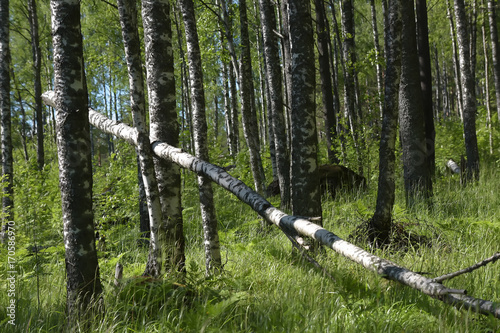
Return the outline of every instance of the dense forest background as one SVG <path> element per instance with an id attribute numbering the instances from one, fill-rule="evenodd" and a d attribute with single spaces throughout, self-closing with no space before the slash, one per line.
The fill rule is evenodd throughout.
<path id="1" fill-rule="evenodd" d="M 435 169 L 432 176 L 432 196 L 422 192 L 409 196 L 402 134 L 395 143 L 395 198 L 391 216 L 392 230 L 406 239 L 381 247 L 359 235 L 372 220 L 377 204 L 384 91 L 387 63 L 387 1 L 311 1 L 315 72 L 314 101 L 318 165 L 340 164 L 366 181 L 367 188 L 347 184 L 334 195 L 322 193 L 322 226 L 378 255 L 432 277 L 465 268 L 500 251 L 500 206 L 498 172 L 500 165 L 500 62 L 495 52 L 498 47 L 491 30 L 497 23 L 497 1 L 465 0 L 471 71 L 475 94 L 475 131 L 480 173 L 467 174 L 471 164 L 464 129 L 466 83 L 462 82 L 454 1 L 429 0 L 426 4 L 432 87 L 432 121 L 435 128 Z M 291 250 L 287 238 L 278 230 L 268 228 L 259 216 L 229 193 L 214 185 L 215 210 L 221 253 L 221 269 L 214 274 L 208 266 L 197 175 L 182 170 L 182 214 L 186 247 L 185 273 L 168 273 L 160 279 L 142 279 L 149 252 L 140 228 L 141 216 L 136 150 L 131 145 L 91 126 L 94 224 L 106 314 L 90 324 L 94 331 L 278 331 L 331 332 L 426 331 L 493 332 L 500 329 L 498 319 L 454 308 L 405 287 L 375 276 L 334 253 L 311 253 L 324 270 L 304 260 L 300 254 Z M 15 328 L 7 322 L 8 284 L 0 287 L 0 326 L 13 331 L 62 331 L 65 326 L 65 258 L 56 140 L 56 109 L 41 104 L 40 93 L 55 89 L 50 2 L 10 0 L 10 102 L 13 158 L 12 193 L 3 193 L 11 210 L 4 210 L 4 221 L 14 220 L 16 225 L 17 310 Z M 208 138 L 208 159 L 265 196 L 268 184 L 279 179 L 271 113 L 272 97 L 264 47 L 262 14 L 258 1 L 194 0 L 194 8 L 201 59 Z M 132 125 L 135 121 L 131 111 L 127 65 L 117 2 L 113 1 L 83 0 L 81 4 L 81 27 L 89 107 L 118 122 Z M 176 108 L 179 131 L 179 147 L 195 156 L 197 152 L 195 103 L 189 78 L 187 36 L 181 8 L 183 1 L 170 1 Z M 252 105 L 257 126 L 254 130 L 263 172 L 262 179 L 257 179 L 243 121 L 242 83 L 236 73 L 247 49 L 251 58 Z M 500 269 L 496 263 L 451 281 L 451 287 L 464 288 L 478 298 L 500 302 Z M 283 24 L 281 4 L 271 2 L 278 21 L 273 31 L 278 41 L 281 65 L 284 69 Z M 288 148 L 293 144 L 290 109 L 292 96 L 284 96 L 284 126 Z M 272 204 L 298 216 L 297 201 L 290 206 L 282 194 L 267 197 Z M 140 1 L 136 4 L 141 50 L 145 50 Z M 325 97 L 322 54 L 330 75 L 329 99 Z M 118 262 L 125 268 L 122 284 L 115 287 L 115 267 Z M 243 44 L 242 25 L 248 27 L 249 49 Z M 453 158 L 463 170 L 456 174 L 447 163 Z M 246 3 L 246 25 L 240 24 L 241 4 Z M 7 266 L 9 256 L 2 247 L 1 262 Z M 334 125 L 328 115 L 327 102 L 334 111 Z M 6 270 L 1 270 L 2 281 L 9 276 Z M 286 73 L 280 73 L 284 82 L 286 95 Z M 317 6 L 324 6 L 321 19 Z"/>

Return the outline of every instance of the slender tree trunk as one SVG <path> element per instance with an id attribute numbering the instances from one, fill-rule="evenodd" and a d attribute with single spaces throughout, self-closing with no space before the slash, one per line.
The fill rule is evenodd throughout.
<path id="1" fill-rule="evenodd" d="M 13 193 L 13 165 L 11 127 L 10 72 L 9 26 L 9 0 L 0 0 L 0 119 L 1 127 L 2 173 L 3 178 L 2 183 L 3 198 L 2 202 L 3 218 L 3 230 L 5 230 L 6 223 L 14 219 L 13 210 Z M 5 233 L 2 238 L 5 237 Z"/>
<path id="2" fill-rule="evenodd" d="M 440 69 L 438 53 L 436 45 L 434 43 L 434 49 L 435 69 L 436 89 L 436 93 L 434 113 L 434 118 L 439 121 L 440 121 L 440 115 L 443 111 L 443 87 L 441 77 L 441 71 Z"/>
<path id="3" fill-rule="evenodd" d="M 498 39 L 498 32 L 496 18 L 496 0 L 488 0 L 488 13 L 490 33 L 490 40 L 491 46 L 492 58 L 494 77 L 495 93 L 496 97 L 496 104 L 498 119 L 500 123 L 500 51 Z"/>
<path id="4" fill-rule="evenodd" d="M 181 10 L 174 10 L 174 22 L 176 27 L 179 55 L 181 62 L 180 68 L 181 82 L 181 108 L 183 111 L 183 116 L 181 120 L 181 130 L 188 133 L 187 137 L 184 136 L 183 144 L 184 148 L 191 152 L 194 152 L 194 137 L 192 119 L 192 111 L 190 99 L 189 88 L 189 81 L 187 71 L 187 66 L 186 59 L 183 46 L 183 35 L 180 28 L 179 20 L 177 16 L 177 12 Z"/>
<path id="5" fill-rule="evenodd" d="M 383 114 L 379 156 L 379 173 L 376 209 L 373 217 L 370 223 L 371 231 L 370 237 L 372 242 L 382 245 L 389 243 L 392 229 L 392 211 L 395 199 L 395 150 L 397 134 L 398 115 L 399 105 L 399 91 L 401 68 L 402 30 L 402 3 L 407 0 L 389 0 L 389 5 L 387 15 L 385 22 L 385 45 L 387 65 L 385 79 L 384 110 Z"/>
<path id="6" fill-rule="evenodd" d="M 249 150 L 250 160 L 250 165 L 254 181 L 255 188 L 258 193 L 264 193 L 265 189 L 265 177 L 260 152 L 260 147 L 259 132 L 255 104 L 254 88 L 250 50 L 250 43 L 248 27 L 246 0 L 239 0 L 241 42 L 240 80 L 239 81 L 241 98 L 242 118 L 243 127 L 245 139 Z"/>
<path id="7" fill-rule="evenodd" d="M 68 320 L 71 327 L 76 328 L 76 320 L 85 318 L 89 320 L 103 311 L 102 293 L 95 241 L 92 205 L 92 166 L 91 162 L 88 99 L 83 58 L 83 47 L 80 20 L 80 2 L 72 0 L 60 1 L 52 0 L 51 4 L 52 18 L 52 36 L 54 51 L 54 78 L 56 95 L 57 123 L 57 139 L 59 166 L 59 175 L 62 205 L 66 259 Z"/>
<path id="8" fill-rule="evenodd" d="M 283 103 L 282 77 L 277 39 L 273 30 L 276 28 L 276 19 L 273 6 L 269 0 L 260 0 L 261 23 L 263 32 L 264 46 L 264 53 L 266 61 L 266 68 L 268 80 L 270 106 L 269 113 L 271 121 L 270 126 L 272 130 L 276 160 L 276 166 L 278 179 L 280 187 L 281 201 L 282 207 L 289 207 L 290 203 L 290 160 L 288 152 L 286 134 Z"/>
<path id="9" fill-rule="evenodd" d="M 420 85 L 422 92 L 422 100 L 424 116 L 425 136 L 428 166 L 431 177 L 434 177 L 435 171 L 435 135 L 433 102 L 432 97 L 433 93 L 432 84 L 432 73 L 428 33 L 427 7 L 426 0 L 417 0 L 416 4 L 418 53 L 420 73 Z"/>
<path id="10" fill-rule="evenodd" d="M 450 33 L 452 45 L 453 55 L 453 65 L 455 77 L 455 83 L 457 108 L 457 112 L 459 116 L 463 122 L 463 107 L 462 86 L 459 65 L 458 53 L 456 41 L 455 26 L 452 14 L 451 12 L 449 0 L 446 0 L 447 14 L 450 24 Z"/>
<path id="11" fill-rule="evenodd" d="M 322 106 L 325 122 L 325 127 L 328 155 L 329 163 L 338 164 L 340 161 L 334 143 L 337 136 L 336 121 L 336 111 L 334 107 L 334 98 L 332 84 L 332 76 L 330 68 L 330 63 L 329 42 L 328 31 L 326 27 L 326 14 L 323 0 L 315 0 L 316 14 L 316 29 L 318 41 L 318 60 L 319 64 L 322 95 Z"/>
<path id="12" fill-rule="evenodd" d="M 349 124 L 354 145 L 358 164 L 358 171 L 362 176 L 363 172 L 362 150 L 360 142 L 361 142 L 359 130 L 359 126 L 360 116 L 356 110 L 357 102 L 356 84 L 357 80 L 356 65 L 355 39 L 354 20 L 354 9 L 353 0 L 343 0 L 342 3 L 341 11 L 343 35 L 343 57 L 345 62 L 344 87 L 344 96 L 345 102 L 344 106 L 345 110 L 345 117 Z"/>
<path id="13" fill-rule="evenodd" d="M 36 0 L 28 0 L 28 8 L 30 24 L 30 31 L 33 61 L 34 81 L 34 87 L 35 109 L 37 129 L 37 161 L 39 170 L 42 170 L 44 166 L 44 137 L 43 114 L 44 109 L 43 108 L 41 96 L 42 92 L 41 79 L 41 52 L 39 44 L 38 21 Z"/>
<path id="14" fill-rule="evenodd" d="M 175 95 L 174 68 L 170 14 L 170 0 L 143 0 L 142 5 L 142 20 L 143 18 L 147 79 L 149 96 L 150 138 L 151 142 L 162 141 L 177 146 L 179 141 L 179 127 L 176 108 Z M 181 200 L 181 180 L 179 167 L 174 163 L 155 159 L 155 170 L 159 188 L 163 219 L 157 230 L 151 229 L 151 233 L 158 232 L 158 247 L 161 254 L 155 258 L 151 247 L 145 274 L 156 276 L 170 270 L 176 270 L 184 272 L 185 268 L 184 239 Z"/>
<path id="15" fill-rule="evenodd" d="M 403 156 L 405 189 L 407 202 L 407 205 L 411 207 L 418 198 L 428 198 L 432 196 L 432 181 L 430 175 L 429 165 L 427 159 L 427 150 L 425 130 L 424 107 L 422 99 L 421 81 L 419 75 L 419 58 L 417 48 L 415 16 L 413 1 L 407 2 L 403 2 L 403 33 L 401 67 L 401 74 L 399 102 L 399 111 L 400 131 Z"/>
<path id="16" fill-rule="evenodd" d="M 138 185 L 139 189 L 139 224 L 140 238 L 138 242 L 139 245 L 150 246 L 150 224 L 149 211 L 147 197 L 142 176 L 142 171 L 140 163 L 139 156 L 137 156 Z"/>
<path id="17" fill-rule="evenodd" d="M 443 60 L 443 66 L 442 64 L 443 72 L 443 98 L 444 102 L 443 109 L 443 113 L 444 117 L 449 117 L 451 113 L 450 105 L 451 103 L 451 99 L 449 90 L 448 85 L 449 87 L 448 80 L 448 73 L 446 67 L 446 63 L 444 59 Z"/>
<path id="18" fill-rule="evenodd" d="M 315 63 L 310 59 L 314 59 L 314 42 L 310 2 L 300 0 L 285 0 L 288 11 L 283 14 L 288 16 L 288 24 L 290 41 L 291 63 L 291 88 L 292 94 L 291 106 L 292 134 L 291 157 L 291 204 L 294 215 L 317 217 L 322 217 L 321 200 L 319 186 L 319 176 L 317 156 L 317 136 L 315 108 Z"/>
<path id="19" fill-rule="evenodd" d="M 378 35 L 377 16 L 376 11 L 375 0 L 370 0 L 371 13 L 373 34 L 374 39 L 375 55 L 377 78 L 377 93 L 379 105 L 380 112 L 380 116 L 382 119 L 383 109 L 383 75 L 381 63 L 381 53 Z"/>
<path id="20" fill-rule="evenodd" d="M 237 83 L 236 74 L 233 68 L 233 66 L 229 66 L 229 78 L 231 98 L 231 114 L 230 116 L 232 120 L 233 135 L 234 141 L 233 146 L 234 156 L 236 156 L 240 149 L 240 124 L 238 114 L 238 100 Z"/>
<path id="21" fill-rule="evenodd" d="M 471 74 L 475 79 L 476 75 L 476 60 L 477 28 L 477 0 L 472 0 L 472 9 L 469 14 L 470 16 L 469 30 L 470 42 L 470 62 Z"/>
<path id="22" fill-rule="evenodd" d="M 16 93 L 20 111 L 21 113 L 21 117 L 19 127 L 23 149 L 25 161 L 29 161 L 29 156 L 27 148 L 27 137 L 26 124 L 27 126 L 26 119 L 26 114 L 20 88 L 16 80 L 15 75 L 13 68 L 11 70 L 11 80 L 13 83 Z"/>
<path id="23" fill-rule="evenodd" d="M 194 10 L 194 5 L 192 0 L 180 0 L 180 4 L 186 33 L 187 53 L 189 65 L 189 72 L 193 110 L 194 139 L 196 157 L 209 162 L 209 153 L 207 143 L 207 127 L 205 105 L 205 98 L 203 82 L 203 74 L 196 22 Z M 206 176 L 199 175 L 198 180 L 200 205 L 203 223 L 205 246 L 206 270 L 207 274 L 218 272 L 221 268 L 221 260 L 220 249 L 212 186 L 210 181 Z"/>
<path id="24" fill-rule="evenodd" d="M 333 131 L 332 126 L 335 126 L 335 132 L 340 141 L 340 152 L 337 151 L 338 163 L 340 163 L 340 157 L 345 164 L 345 139 L 343 134 L 344 130 L 342 125 L 339 120 L 340 116 L 339 116 L 341 108 L 340 103 L 340 99 L 338 87 L 338 51 L 337 42 L 331 40 L 330 24 L 325 10 L 325 27 L 327 32 L 326 37 L 328 41 L 329 53 L 329 59 L 332 77 L 331 79 L 333 92 L 333 106 L 334 114 L 326 114 L 325 123 L 328 132 Z M 332 162 L 330 155 L 329 157 L 330 161 Z M 338 33 L 338 29 L 334 30 Z M 328 130 L 329 127 L 332 130 Z"/>
<path id="25" fill-rule="evenodd" d="M 483 18 L 481 27 L 483 47 L 484 61 L 485 85 L 485 98 L 484 103 L 486 107 L 487 112 L 486 125 L 488 130 L 489 136 L 489 147 L 490 155 L 494 154 L 493 153 L 493 143 L 492 120 L 491 113 L 490 90 L 490 71 L 489 50 L 487 40 L 487 9 L 485 4 L 485 0 L 481 0 L 481 6 L 483 9 Z"/>
<path id="26" fill-rule="evenodd" d="M 234 137 L 234 133 L 232 121 L 231 101 L 230 97 L 229 78 L 229 69 L 227 64 L 224 61 L 221 65 L 223 86 L 224 102 L 225 125 L 226 130 L 228 150 L 233 159 L 236 158 L 236 151 L 237 153 L 236 144 L 236 140 Z"/>
<path id="27" fill-rule="evenodd" d="M 130 102 L 134 126 L 137 130 L 138 134 L 138 144 L 136 148 L 141 174 L 141 178 L 140 187 L 144 192 L 148 213 L 147 219 L 150 224 L 150 244 L 151 250 L 157 257 L 160 249 L 158 230 L 162 222 L 162 214 L 157 182 L 155 176 L 153 157 L 146 126 L 146 111 L 144 91 L 144 83 L 142 69 L 141 48 L 137 22 L 137 14 L 136 2 L 133 0 L 119 0 L 117 1 L 124 44 L 129 80 Z M 142 215 L 141 220 L 146 219 Z"/>
<path id="28" fill-rule="evenodd" d="M 476 132 L 476 115 L 477 109 L 475 87 L 475 80 L 470 70 L 470 62 L 469 37 L 467 29 L 467 25 L 464 0 L 455 0 L 455 11 L 457 27 L 457 38 L 459 50 L 459 54 L 461 81 L 463 85 L 463 102 L 464 108 L 463 117 L 465 145 L 467 158 L 467 168 L 466 179 L 479 179 L 479 156 Z"/>
<path id="29" fill-rule="evenodd" d="M 282 37 L 281 43 L 282 47 L 282 61 L 283 73 L 285 92 L 284 101 L 286 126 L 288 135 L 287 136 L 287 146 L 291 147 L 292 142 L 291 137 L 291 106 L 292 96 L 291 83 L 292 79 L 291 70 L 291 63 L 290 40 L 289 31 L 288 14 L 287 16 L 288 8 L 288 2 L 285 0 L 280 1 L 281 25 L 281 30 L 280 30 Z"/>

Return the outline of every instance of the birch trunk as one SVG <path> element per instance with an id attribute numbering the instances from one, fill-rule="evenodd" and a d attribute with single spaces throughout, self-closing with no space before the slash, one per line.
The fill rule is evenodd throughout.
<path id="1" fill-rule="evenodd" d="M 287 0 L 288 12 L 283 14 L 288 16 L 291 60 L 291 89 L 292 93 L 291 108 L 291 133 L 292 137 L 291 152 L 291 192 L 291 202 L 293 214 L 302 216 L 321 217 L 322 215 L 317 156 L 317 136 L 315 108 L 315 66 L 313 61 L 314 57 L 314 43 L 310 3 L 299 0 Z"/>
<path id="2" fill-rule="evenodd" d="M 469 37 L 467 29 L 467 24 L 465 12 L 465 5 L 464 0 L 455 0 L 455 10 L 457 29 L 457 38 L 459 50 L 459 56 L 461 80 L 463 87 L 463 108 L 464 106 L 463 116 L 464 136 L 467 159 L 467 171 L 465 175 L 466 180 L 479 179 L 479 156 L 476 132 L 476 113 L 477 111 L 475 85 L 475 79 L 472 75 L 470 68 L 470 60 Z"/>
<path id="3" fill-rule="evenodd" d="M 435 68 L 436 90 L 436 96 L 435 101 L 434 116 L 437 121 L 440 121 L 441 114 L 443 111 L 443 87 L 441 77 L 441 71 L 440 69 L 438 53 L 436 45 L 434 43 L 434 60 Z"/>
<path id="4" fill-rule="evenodd" d="M 421 84 L 419 74 L 419 63 L 417 47 L 415 17 L 413 2 L 403 2 L 403 32 L 401 66 L 401 76 L 399 98 L 399 117 L 401 142 L 403 155 L 405 192 L 407 206 L 411 207 L 419 199 L 426 199 L 432 197 L 432 181 L 430 175 L 429 166 L 427 160 L 427 148 L 426 144 L 424 112 L 422 101 L 422 95 Z"/>
<path id="5" fill-rule="evenodd" d="M 336 123 L 337 113 L 339 111 L 334 108 L 334 98 L 332 84 L 332 76 L 330 68 L 330 50 L 329 31 L 327 27 L 326 13 L 323 0 L 315 0 L 316 14 L 316 31 L 318 42 L 318 57 L 322 95 L 322 110 L 324 115 L 327 146 L 329 162 L 333 164 L 337 164 L 340 162 L 336 148 L 334 145 L 335 140 L 337 136 Z"/>
<path id="6" fill-rule="evenodd" d="M 343 256 L 384 277 L 411 287 L 423 293 L 460 308 L 464 307 L 485 314 L 491 314 L 500 319 L 500 308 L 495 306 L 493 302 L 476 299 L 468 296 L 453 294 L 453 291 L 436 282 L 370 253 L 344 240 L 318 225 L 302 217 L 290 216 L 274 207 L 269 202 L 238 179 L 233 177 L 221 168 L 201 160 L 181 150 L 166 143 L 157 141 L 152 144 L 153 150 L 157 157 L 169 160 L 184 168 L 196 173 L 205 175 L 222 187 L 232 193 L 239 199 L 268 221 L 280 228 L 283 232 L 299 241 L 301 240 L 300 236 L 312 237 L 328 248 L 332 249 Z M 137 145 L 138 130 L 123 123 L 118 123 L 90 109 L 89 114 L 90 123 L 99 129 L 107 133 L 111 133 L 133 145 Z M 54 105 L 54 93 L 50 91 L 43 94 L 44 102 L 49 105 Z M 391 97 L 393 109 L 397 110 L 397 98 Z M 393 78 L 398 81 L 399 74 Z M 390 0 L 394 1 L 405 1 L 403 0 Z M 386 77 L 386 82 L 390 81 Z"/>
<path id="7" fill-rule="evenodd" d="M 375 0 L 370 0 L 371 14 L 373 34 L 374 39 L 375 55 L 376 66 L 377 78 L 377 93 L 381 119 L 383 116 L 383 73 L 381 63 L 381 53 L 378 34 L 377 17 L 376 11 Z"/>
<path id="8" fill-rule="evenodd" d="M 273 138 L 275 154 L 277 174 L 280 188 L 281 203 L 282 207 L 289 207 L 290 203 L 290 161 L 287 146 L 283 101 L 283 96 L 281 70 L 278 45 L 274 30 L 276 27 L 276 19 L 273 6 L 269 0 L 260 0 L 261 21 L 263 34 L 264 46 L 264 53 L 266 61 L 266 69 L 268 81 L 270 106 L 269 113 L 271 131 Z"/>
<path id="9" fill-rule="evenodd" d="M 34 81 L 34 90 L 35 108 L 37 131 L 37 161 L 39 170 L 42 170 L 44 166 L 44 137 L 43 114 L 43 108 L 41 96 L 42 92 L 41 79 L 41 52 L 39 44 L 38 21 L 36 0 L 28 0 L 28 9 L 30 25 L 30 29 L 32 52 L 33 61 Z"/>
<path id="10" fill-rule="evenodd" d="M 457 46 L 456 41 L 455 27 L 453 18 L 450 7 L 449 0 L 446 0 L 447 15 L 449 19 L 450 25 L 450 33 L 452 44 L 453 58 L 453 66 L 455 77 L 456 100 L 457 106 L 457 112 L 459 116 L 463 122 L 463 103 L 461 78 L 460 74 L 458 54 Z"/>
<path id="11" fill-rule="evenodd" d="M 433 178 L 435 174 L 435 138 L 434 115 L 432 95 L 433 94 L 431 60 L 430 54 L 427 9 L 426 0 L 417 0 L 416 3 L 417 29 L 417 35 L 418 51 L 420 75 L 420 85 L 422 92 L 422 98 L 424 117 L 425 138 L 427 155 L 427 163 L 431 178 Z"/>
<path id="12" fill-rule="evenodd" d="M 157 182 L 155 177 L 155 173 L 152 152 L 146 128 L 146 119 L 144 87 L 140 46 L 141 47 L 137 23 L 137 10 L 135 0 L 118 0 L 117 3 L 119 13 L 128 71 L 130 98 L 130 102 L 134 126 L 137 130 L 138 134 L 138 144 L 136 147 L 141 172 L 142 184 L 148 209 L 148 218 L 150 225 L 150 244 L 152 255 L 158 257 L 160 249 L 158 229 L 162 222 L 162 214 Z"/>
<path id="13" fill-rule="evenodd" d="M 493 143 L 492 120 L 491 113 L 490 90 L 490 68 L 489 53 L 487 39 L 486 35 L 487 25 L 486 16 L 487 18 L 487 9 L 485 4 L 485 0 L 481 0 L 481 6 L 483 9 L 483 18 L 481 27 L 483 47 L 484 61 L 485 85 L 485 98 L 484 103 L 486 107 L 487 112 L 486 125 L 488 130 L 489 136 L 489 150 L 491 156 L 493 153 Z"/>
<path id="14" fill-rule="evenodd" d="M 12 151 L 11 128 L 10 73 L 9 25 L 9 0 L 1 0 L 0 3 L 0 114 L 1 132 L 2 176 L 5 177 L 2 181 L 2 189 L 3 195 L 2 206 L 3 214 L 2 232 L 5 231 L 6 222 L 13 220 L 13 164 Z M 6 234 L 2 233 L 2 241 L 4 241 Z"/>
<path id="15" fill-rule="evenodd" d="M 240 85 L 241 106 L 242 120 L 244 135 L 248 147 L 250 158 L 250 165 L 254 181 L 254 185 L 257 192 L 261 193 L 265 193 L 265 179 L 260 152 L 260 144 L 255 102 L 253 76 L 251 60 L 247 13 L 246 0 L 240 0 L 239 5 L 241 37 L 241 49 L 240 74 L 239 87 Z"/>
<path id="16" fill-rule="evenodd" d="M 205 96 L 203 82 L 203 74 L 196 22 L 194 8 L 193 0 L 180 0 L 180 5 L 184 23 L 187 47 L 187 53 L 189 65 L 189 73 L 193 110 L 193 119 L 195 151 L 196 157 L 202 160 L 209 161 L 209 155 L 207 143 L 207 127 L 205 105 Z M 206 274 L 209 274 L 220 271 L 222 267 L 219 241 L 212 186 L 210 180 L 205 176 L 199 174 L 198 179 L 200 205 L 203 223 L 206 265 Z"/>
<path id="17" fill-rule="evenodd" d="M 80 22 L 80 2 L 76 0 L 51 1 L 52 23 L 52 36 L 54 51 L 54 72 L 55 94 L 54 106 L 57 111 L 57 143 L 59 166 L 59 178 L 62 204 L 67 282 L 67 304 L 69 325 L 75 329 L 77 319 L 92 318 L 103 311 L 102 293 L 95 241 L 92 205 L 92 167 L 90 149 L 88 98 L 83 58 L 83 47 Z"/>
<path id="18" fill-rule="evenodd" d="M 492 57 L 494 77 L 494 81 L 496 97 L 496 104 L 498 119 L 500 123 L 500 52 L 498 38 L 498 34 L 496 10 L 496 0 L 488 0 L 488 14 L 490 33 L 490 38 Z"/>
<path id="19" fill-rule="evenodd" d="M 151 142 L 162 141 L 177 146 L 179 141 L 179 126 L 177 116 L 175 99 L 174 64 L 172 44 L 172 36 L 170 16 L 170 2 L 166 0 L 143 0 L 142 5 L 142 16 L 143 22 L 146 59 L 147 81 L 149 96 L 150 132 Z M 170 270 L 183 272 L 185 268 L 184 239 L 181 200 L 181 182 L 179 166 L 169 161 L 155 159 L 155 168 L 159 189 L 163 220 L 158 227 L 158 247 L 161 253 L 159 257 L 149 257 L 145 273 L 155 276 Z M 152 233 L 157 231 L 152 229 Z M 150 251 L 150 255 L 155 253 Z"/>
<path id="20" fill-rule="evenodd" d="M 363 166 L 360 134 L 363 134 L 359 131 L 360 115 L 356 107 L 360 105 L 357 101 L 357 74 L 355 69 L 357 60 L 355 49 L 354 5 L 352 0 L 343 0 L 341 3 L 341 13 L 343 45 L 343 58 L 345 63 L 344 70 L 344 97 L 345 101 L 344 106 L 345 117 L 349 125 L 358 164 L 358 173 L 363 176 Z"/>
<path id="21" fill-rule="evenodd" d="M 381 245 L 389 243 L 392 229 L 392 211 L 395 199 L 395 151 L 397 132 L 399 105 L 399 89 L 401 74 L 402 23 L 402 2 L 407 0 L 390 0 L 390 4 L 385 22 L 385 46 L 387 63 L 385 80 L 384 108 L 383 113 L 379 155 L 379 173 L 377 199 L 375 212 L 370 223 L 371 231 L 371 242 Z"/>

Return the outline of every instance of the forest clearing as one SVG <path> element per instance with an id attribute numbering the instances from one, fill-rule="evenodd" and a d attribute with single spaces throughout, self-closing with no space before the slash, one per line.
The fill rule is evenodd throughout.
<path id="1" fill-rule="evenodd" d="M 1 246 L 0 330 L 8 332 L 129 332 L 494 332 L 500 330 L 500 172 L 500 61 L 496 61 L 496 1 L 340 1 L 262 0 L 248 1 L 136 0 L 98 1 L 53 0 L 47 3 L 0 0 L 0 95 L 3 181 Z"/>

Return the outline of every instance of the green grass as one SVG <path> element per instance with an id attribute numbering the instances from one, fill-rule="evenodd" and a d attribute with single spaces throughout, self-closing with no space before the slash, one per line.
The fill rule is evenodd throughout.
<path id="1" fill-rule="evenodd" d="M 95 192 L 100 193 L 114 179 L 120 178 L 116 190 L 102 211 L 121 204 L 131 209 L 112 210 L 117 224 L 112 223 L 108 212 L 102 227 L 107 237 L 107 250 L 99 254 L 100 273 L 103 284 L 106 313 L 103 320 L 91 323 L 92 331 L 99 332 L 494 332 L 500 331 L 500 320 L 457 309 L 402 285 L 383 279 L 329 250 L 316 255 L 316 260 L 334 276 L 334 282 L 293 252 L 289 242 L 276 227 L 265 233 L 261 230 L 258 215 L 220 188 L 215 190 L 224 270 L 220 276 L 205 277 L 202 231 L 194 175 L 184 176 L 184 216 L 187 245 L 187 277 L 182 282 L 173 276 L 152 283 L 136 278 L 143 272 L 148 250 L 137 245 L 137 213 L 133 204 L 136 192 L 134 162 L 129 169 L 117 167 L 132 157 L 133 152 L 123 149 L 123 155 L 106 167 L 96 168 Z M 433 238 L 431 247 L 409 248 L 405 251 L 376 250 L 376 254 L 415 271 L 426 272 L 432 277 L 461 269 L 500 251 L 500 181 L 496 163 L 483 164 L 480 182 L 461 189 L 458 179 L 439 171 L 435 185 L 434 207 L 430 210 L 418 205 L 410 211 L 404 208 L 403 193 L 398 192 L 394 213 L 395 220 L 413 231 Z M 16 327 L 9 326 L 4 304 L 8 304 L 7 285 L 3 282 L 0 287 L 0 332 L 56 332 L 65 330 L 65 272 L 59 201 L 57 193 L 57 168 L 48 169 L 36 179 L 32 164 L 18 163 L 16 188 L 16 208 L 18 231 L 16 235 L 17 295 Z M 323 203 L 325 227 L 345 239 L 373 213 L 377 187 L 372 183 L 367 193 L 341 195 L 335 201 L 327 200 Z M 500 302 L 500 266 L 498 262 L 444 283 L 451 288 L 464 288 L 474 297 Z M 119 260 L 125 267 L 123 284 L 120 288 L 114 287 L 114 267 Z M 34 243 L 48 247 L 35 256 L 26 249 Z M 0 260 L 4 269 L 8 260 L 3 247 Z M 5 282 L 7 270 L 1 269 L 0 279 Z"/>

